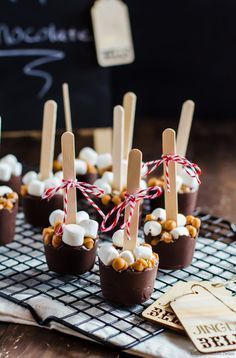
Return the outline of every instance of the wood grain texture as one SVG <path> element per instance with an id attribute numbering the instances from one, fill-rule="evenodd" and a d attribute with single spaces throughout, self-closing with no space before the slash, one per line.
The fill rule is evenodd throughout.
<path id="1" fill-rule="evenodd" d="M 123 107 L 118 105 L 114 107 L 113 120 L 113 151 L 112 155 L 113 163 L 113 173 L 114 177 L 113 182 L 113 189 L 118 191 L 120 192 L 122 191 L 123 183 L 123 162 L 124 140 L 124 111 Z"/>
<path id="2" fill-rule="evenodd" d="M 181 112 L 180 119 L 178 127 L 176 143 L 176 150 L 178 155 L 185 157 L 186 155 L 189 139 L 192 123 L 195 105 L 193 101 L 189 100 L 188 100 L 183 103 L 183 104 Z"/>
<path id="3" fill-rule="evenodd" d="M 72 132 L 72 125 L 71 112 L 70 99 L 69 94 L 69 90 L 68 83 L 63 83 L 62 87 L 63 97 L 64 113 L 65 117 L 66 131 L 68 131 Z"/>
<path id="4" fill-rule="evenodd" d="M 129 153 L 132 148 L 133 138 L 134 126 L 135 118 L 136 104 L 137 98 L 135 94 L 131 92 L 129 92 L 124 95 L 123 100 L 123 106 L 125 113 L 124 137 L 124 159 L 128 160 Z"/>

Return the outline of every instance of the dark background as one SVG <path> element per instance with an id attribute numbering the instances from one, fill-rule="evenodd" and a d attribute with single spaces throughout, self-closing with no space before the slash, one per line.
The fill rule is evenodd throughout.
<path id="1" fill-rule="evenodd" d="M 64 125 L 61 97 L 61 82 L 69 81 L 74 127 L 88 127 L 112 125 L 112 105 L 121 103 L 123 93 L 128 90 L 134 91 L 138 96 L 137 113 L 138 118 L 152 117 L 157 118 L 178 118 L 183 100 L 190 98 L 196 102 L 196 117 L 212 120 L 235 117 L 236 77 L 235 71 L 236 57 L 236 27 L 235 20 L 236 2 L 232 0 L 180 0 L 176 1 L 142 0 L 126 0 L 130 13 L 136 58 L 132 65 L 103 69 L 97 66 L 94 43 L 56 44 L 45 43 L 31 47 L 38 48 L 55 48 L 66 52 L 66 59 L 41 66 L 40 68 L 47 70 L 53 75 L 53 86 L 43 99 L 38 99 L 37 94 L 43 83 L 42 79 L 23 75 L 22 69 L 29 59 L 23 58 L 0 58 L 0 111 L 4 120 L 3 130 L 40 128 L 44 100 L 54 98 L 59 103 L 59 127 Z M 69 27 L 88 28 L 91 34 L 90 8 L 94 0 L 47 0 L 45 5 L 40 4 L 40 0 L 1 0 L 0 11 L 0 23 L 7 23 L 10 28 L 17 26 L 39 28 L 54 22 L 58 28 Z M 0 43 L 0 50 L 5 48 L 3 43 Z M 21 48 L 28 48 L 28 45 L 21 45 Z"/>

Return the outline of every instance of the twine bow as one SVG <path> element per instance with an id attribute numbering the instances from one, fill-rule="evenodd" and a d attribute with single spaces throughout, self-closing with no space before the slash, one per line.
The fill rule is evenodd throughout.
<path id="1" fill-rule="evenodd" d="M 94 185 L 84 182 L 79 182 L 75 180 L 70 179 L 66 180 L 63 179 L 61 185 L 56 187 L 47 189 L 43 195 L 42 199 L 46 199 L 49 200 L 61 190 L 65 190 L 64 199 L 64 213 L 65 213 L 64 217 L 63 224 L 65 224 L 67 218 L 68 206 L 68 191 L 72 188 L 74 188 L 79 189 L 88 201 L 98 212 L 104 219 L 105 215 L 95 202 L 92 200 L 88 194 L 91 194 L 95 196 L 95 197 L 99 197 L 105 193 L 104 190 Z M 63 229 L 61 225 L 57 232 L 58 235 L 62 234 Z"/>
<path id="2" fill-rule="evenodd" d="M 135 207 L 138 202 L 144 199 L 154 199 L 158 197 L 162 194 L 162 189 L 157 186 L 153 186 L 155 187 L 150 187 L 146 189 L 141 190 L 136 193 L 132 194 L 125 194 L 125 200 L 121 203 L 113 208 L 103 219 L 103 221 L 101 225 L 101 231 L 103 232 L 107 232 L 115 228 L 117 225 L 121 217 L 122 212 L 126 209 L 125 208 L 129 206 L 130 208 L 129 214 L 127 220 L 119 227 L 123 229 L 125 225 L 127 228 L 127 232 L 128 240 L 131 240 L 130 234 L 130 230 L 131 220 L 133 216 Z M 111 218 L 114 213 L 116 213 L 115 219 L 114 220 L 110 226 L 106 227 L 106 224 L 110 217 Z M 151 192 L 154 191 L 153 195 Z"/>
<path id="3" fill-rule="evenodd" d="M 169 169 L 169 163 L 171 162 L 175 162 L 183 166 L 184 169 L 187 174 L 191 177 L 196 179 L 199 184 L 201 184 L 199 177 L 201 174 L 201 170 L 197 164 L 191 162 L 187 159 L 183 157 L 176 154 L 175 155 L 171 154 L 167 155 L 162 155 L 161 159 L 147 162 L 142 165 L 144 166 L 151 167 L 145 174 L 145 176 L 150 174 L 152 172 L 162 164 L 164 163 L 166 164 L 165 175 L 166 179 L 167 191 L 170 192 L 170 188 Z"/>

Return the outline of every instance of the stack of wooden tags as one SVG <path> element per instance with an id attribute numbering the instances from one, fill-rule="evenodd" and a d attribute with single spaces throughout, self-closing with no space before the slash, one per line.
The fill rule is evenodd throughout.
<path id="1" fill-rule="evenodd" d="M 206 281 L 198 282 L 191 281 L 187 282 L 178 282 L 142 313 L 143 317 L 153 322 L 158 323 L 183 334 L 187 334 L 197 349 L 202 353 L 207 353 L 236 350 L 236 300 L 231 295 L 230 291 L 225 288 L 224 284 L 216 284 Z"/>

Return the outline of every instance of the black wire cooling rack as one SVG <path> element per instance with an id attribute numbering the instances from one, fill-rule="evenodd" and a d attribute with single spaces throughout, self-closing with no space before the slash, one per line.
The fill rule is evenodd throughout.
<path id="1" fill-rule="evenodd" d="M 97 261 L 92 271 L 80 276 L 59 275 L 49 271 L 45 261 L 41 232 L 25 223 L 23 214 L 21 211 L 17 217 L 17 223 L 15 241 L 8 245 L 0 248 L 0 296 L 29 310 L 37 323 L 42 326 L 46 327 L 52 322 L 57 322 L 95 341 L 122 349 L 127 349 L 149 338 L 162 332 L 164 328 L 146 321 L 141 316 L 142 311 L 153 302 L 171 286 L 180 280 L 184 281 L 193 280 L 212 280 L 217 282 L 231 279 L 235 273 L 236 255 L 236 247 L 234 243 L 236 231 L 236 227 L 225 219 L 198 213 L 202 221 L 202 229 L 196 245 L 196 249 L 192 265 L 182 270 L 175 271 L 159 270 L 155 285 L 155 290 L 150 300 L 142 304 L 129 308 L 111 305 L 103 299 L 100 287 L 98 266 Z M 37 308 L 38 299 L 47 301 L 48 316 L 42 320 Z M 59 308 L 55 315 L 55 309 L 49 310 L 56 304 Z M 104 237 L 100 244 L 109 238 Z"/>

